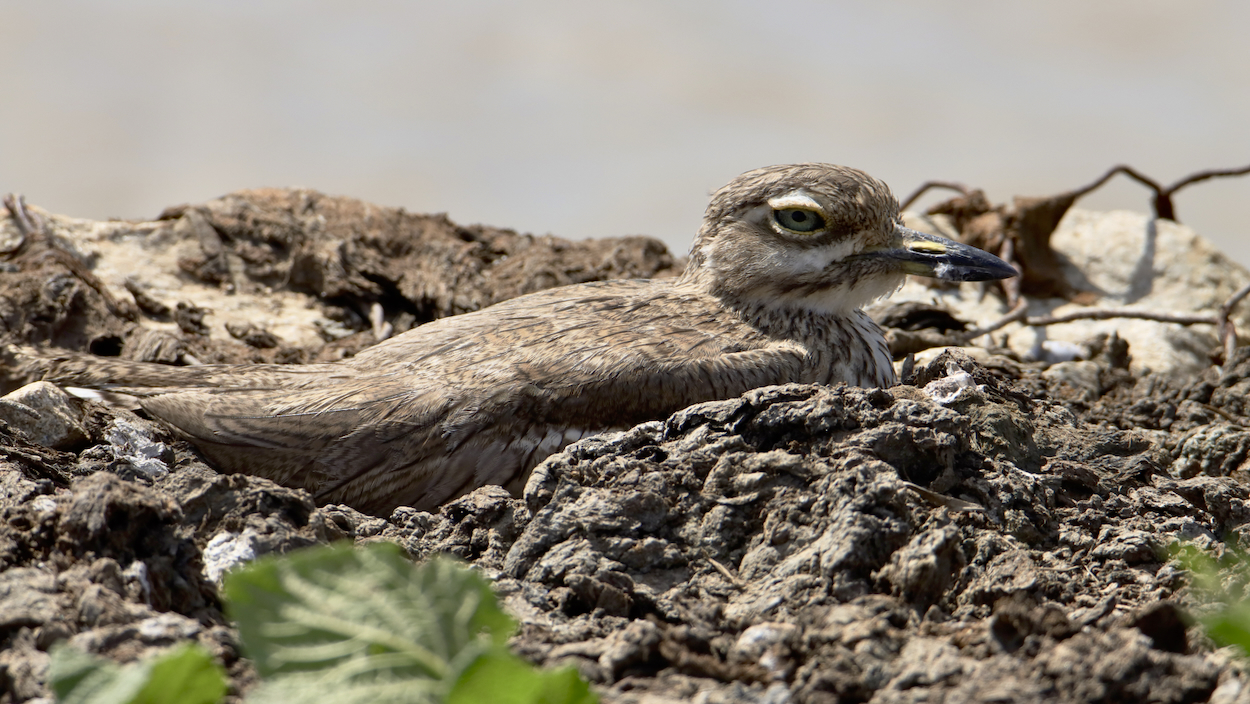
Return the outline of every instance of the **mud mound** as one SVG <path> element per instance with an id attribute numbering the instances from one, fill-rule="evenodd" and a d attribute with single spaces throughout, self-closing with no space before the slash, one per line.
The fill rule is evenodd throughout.
<path id="1" fill-rule="evenodd" d="M 1061 701 L 1202 701 L 1233 672 L 1223 657 L 1196 646 L 1179 608 L 1180 573 L 1167 557 L 1167 545 L 1183 539 L 1214 545 L 1222 535 L 1236 538 L 1250 516 L 1246 487 L 1228 478 L 1175 479 L 1164 471 L 1169 455 L 1145 434 L 1084 423 L 1059 402 L 1028 398 L 968 360 L 944 357 L 929 372 L 940 383 L 959 367 L 988 382 L 965 387 L 956 400 L 940 406 L 914 386 L 877 390 L 791 386 L 760 389 L 735 400 L 705 404 L 618 435 L 583 441 L 536 469 L 521 502 L 488 487 L 446 507 L 430 527 L 386 529 L 417 555 L 451 551 L 495 572 L 510 606 L 528 622 L 517 648 L 542 664 L 573 663 L 610 691 L 609 701 L 678 701 L 702 692 L 711 701 Z"/>
<path id="2" fill-rule="evenodd" d="M 579 442 L 537 468 L 521 498 L 487 486 L 429 513 L 402 508 L 383 519 L 337 505 L 317 507 L 307 494 L 249 476 L 218 474 L 192 448 L 140 416 L 46 390 L 0 401 L 0 702 L 47 697 L 47 649 L 59 639 L 124 662 L 186 640 L 198 640 L 228 667 L 235 697 L 245 695 L 256 678 L 221 607 L 216 586 L 224 569 L 252 557 L 335 540 L 395 540 L 419 559 L 438 552 L 456 554 L 489 574 L 523 628 L 512 645 L 534 663 L 575 663 L 609 702 L 1238 701 L 1249 693 L 1241 667 L 1190 624 L 1196 601 L 1166 547 L 1180 539 L 1217 552 L 1246 545 L 1250 498 L 1244 479 L 1250 466 L 1250 349 L 1194 378 L 1133 370 L 1125 341 L 1105 335 L 1082 346 L 1083 358 L 1053 363 L 979 349 L 976 359 L 950 351 L 921 364 L 903 386 L 887 390 L 792 385 L 759 389 L 737 399 L 697 405 L 660 421 Z M 642 238 L 576 243 L 454 223 L 304 191 L 258 191 L 173 210 L 150 223 L 93 223 L 28 211 L 1 222 L 0 326 L 15 339 L 166 362 L 331 359 L 347 355 L 395 330 L 550 285 L 614 276 L 665 275 L 680 267 L 656 242 Z M 955 324 L 926 310 L 919 332 Z M 144 257 L 149 263 L 129 285 L 122 274 Z"/>
<path id="3" fill-rule="evenodd" d="M 204 204 L 169 209 L 153 222 L 75 220 L 24 207 L 0 222 L 0 253 L 6 257 L 0 288 L 0 334 L 18 340 L 146 361 L 261 362 L 283 363 L 341 359 L 394 333 L 437 318 L 470 311 L 519 295 L 551 287 L 612 278 L 649 278 L 676 275 L 682 267 L 659 241 L 641 236 L 577 242 L 478 225 L 461 226 L 442 215 L 421 215 L 303 189 L 266 189 L 238 192 Z"/>

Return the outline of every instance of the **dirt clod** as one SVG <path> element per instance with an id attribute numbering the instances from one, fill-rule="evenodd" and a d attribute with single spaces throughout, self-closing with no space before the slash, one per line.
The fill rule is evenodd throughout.
<path id="1" fill-rule="evenodd" d="M 221 608 L 220 575 L 243 559 L 337 540 L 398 542 L 417 559 L 448 552 L 481 568 L 522 625 L 513 649 L 540 666 L 574 664 L 609 702 L 1203 701 L 1245 685 L 1241 669 L 1200 634 L 1191 617 L 1198 600 L 1167 548 L 1178 540 L 1221 553 L 1249 542 L 1250 348 L 1194 379 L 1129 373 L 1131 351 L 1121 339 L 1091 340 L 1084 359 L 1048 366 L 995 354 L 942 353 L 892 390 L 791 385 L 758 389 L 735 399 L 701 404 L 630 430 L 584 439 L 537 467 L 520 497 L 486 486 L 428 513 L 401 507 L 385 518 L 340 505 L 318 506 L 306 493 L 246 475 L 222 475 L 202 462 L 192 448 L 134 413 L 78 399 L 57 406 L 77 435 L 57 450 L 37 443 L 7 420 L 0 424 L 0 703 L 47 697 L 48 647 L 62 640 L 124 662 L 189 639 L 202 643 L 228 668 L 235 696 L 245 695 L 256 679 Z M 49 239 L 24 238 L 0 275 L 0 330 L 13 339 L 168 363 L 243 361 L 291 363 L 340 358 L 373 343 L 386 324 L 398 330 L 540 288 L 603 277 L 669 275 L 681 267 L 657 242 L 640 237 L 583 244 L 452 222 L 302 190 L 245 192 L 170 211 L 143 236 L 189 242 L 192 252 L 173 267 L 217 292 L 300 291 L 325 312 L 321 342 L 295 345 L 263 326 L 236 325 L 222 336 L 205 301 L 156 298 L 139 274 L 131 293 L 142 315 L 129 320 L 59 259 L 34 256 Z M 958 329 L 958 319 L 921 306 L 898 312 L 912 332 Z M 974 221 L 981 206 L 971 200 L 951 215 Z M 40 220 L 55 235 L 59 220 Z"/>

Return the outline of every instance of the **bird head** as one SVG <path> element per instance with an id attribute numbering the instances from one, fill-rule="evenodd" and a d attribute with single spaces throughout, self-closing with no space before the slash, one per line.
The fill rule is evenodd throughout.
<path id="1" fill-rule="evenodd" d="M 981 281 L 1014 277 L 1018 271 L 999 258 L 973 247 L 903 227 L 898 202 L 884 183 L 856 169 L 828 164 L 809 163 L 766 167 L 740 175 L 713 195 L 683 278 L 726 300 L 779 303 L 826 313 L 845 314 L 898 289 L 907 273 L 954 281 Z"/>

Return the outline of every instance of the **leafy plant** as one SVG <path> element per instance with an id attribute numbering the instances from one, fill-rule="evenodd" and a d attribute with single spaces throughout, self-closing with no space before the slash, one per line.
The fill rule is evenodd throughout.
<path id="1" fill-rule="evenodd" d="M 593 704 L 598 701 L 574 669 L 540 672 L 507 650 L 506 643 L 516 625 L 502 610 L 485 579 L 446 558 L 414 566 L 394 544 L 379 543 L 358 550 L 347 545 L 317 547 L 262 559 L 226 577 L 224 588 L 228 610 L 238 625 L 244 647 L 263 679 L 247 700 L 274 703 L 315 701 L 387 703 Z M 199 644 L 187 644 L 157 657 L 123 666 L 63 645 L 53 648 L 50 680 L 59 701 L 68 704 L 214 704 L 228 689 L 222 670 Z"/>
<path id="2" fill-rule="evenodd" d="M 1170 550 L 1189 573 L 1194 589 L 1208 601 L 1219 606 L 1211 612 L 1198 617 L 1209 637 L 1220 646 L 1234 645 L 1239 648 L 1243 655 L 1250 655 L 1250 604 L 1246 592 L 1250 579 L 1250 564 L 1245 553 L 1230 550 L 1222 559 L 1218 559 L 1190 544 L 1178 545 Z"/>
<path id="3" fill-rule="evenodd" d="M 63 643 L 51 651 L 50 685 L 58 700 L 64 704 L 216 704 L 228 690 L 224 673 L 204 648 L 196 643 L 187 643 L 158 656 L 124 665 L 80 651 Z"/>
<path id="4" fill-rule="evenodd" d="M 226 577 L 224 589 L 230 615 L 238 624 L 245 651 L 253 659 L 263 681 L 248 699 L 257 702 L 473 702 L 499 702 L 503 704 L 591 704 L 597 700 L 575 671 L 539 672 L 507 650 L 506 641 L 516 626 L 500 608 L 486 580 L 448 559 L 436 559 L 414 566 L 394 544 L 378 543 L 359 549 L 346 545 L 315 547 L 278 557 L 263 558 Z"/>

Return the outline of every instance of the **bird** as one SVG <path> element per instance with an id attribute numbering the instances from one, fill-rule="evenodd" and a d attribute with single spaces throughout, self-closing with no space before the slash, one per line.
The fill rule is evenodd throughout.
<path id="1" fill-rule="evenodd" d="M 400 506 L 429 511 L 486 484 L 502 485 L 517 496 L 535 465 L 578 439 L 665 417 L 695 403 L 733 398 L 755 388 L 792 382 L 887 387 L 898 383 L 884 334 L 861 307 L 898 289 L 909 274 L 955 281 L 991 281 L 1017 275 L 1013 266 L 980 249 L 903 227 L 898 202 L 886 184 L 854 168 L 821 163 L 770 166 L 746 172 L 712 194 L 683 273 L 672 279 L 598 281 L 545 290 L 421 325 L 338 362 L 302 365 L 263 364 L 174 366 L 9 345 L 5 353 L 57 383 L 133 395 L 146 413 L 188 440 L 220 471 L 255 475 L 310 492 L 319 504 L 343 504 L 382 517 Z"/>

